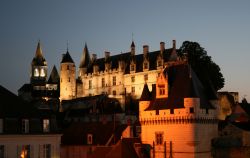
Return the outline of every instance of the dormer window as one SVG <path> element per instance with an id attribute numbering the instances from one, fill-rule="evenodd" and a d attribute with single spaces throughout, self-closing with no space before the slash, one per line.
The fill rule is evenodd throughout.
<path id="1" fill-rule="evenodd" d="M 148 62 L 144 62 L 144 69 L 148 69 Z"/>
<path id="2" fill-rule="evenodd" d="M 40 75 L 41 77 L 45 77 L 45 70 L 42 68 L 40 71 Z"/>
<path id="3" fill-rule="evenodd" d="M 29 120 L 27 119 L 22 119 L 22 133 L 28 133 L 29 131 Z"/>
<path id="4" fill-rule="evenodd" d="M 43 132 L 49 132 L 50 130 L 50 123 L 49 119 L 43 119 Z"/>
<path id="5" fill-rule="evenodd" d="M 131 64 L 130 69 L 130 71 L 135 71 L 135 64 Z"/>
<path id="6" fill-rule="evenodd" d="M 164 64 L 161 63 L 163 63 L 161 59 L 159 61 L 158 59 L 157 66 L 160 67 Z"/>
<path id="7" fill-rule="evenodd" d="M 91 134 L 87 134 L 87 144 L 91 145 L 93 142 L 93 135 Z"/>
<path id="8" fill-rule="evenodd" d="M 159 95 L 165 95 L 165 86 L 163 85 L 158 86 L 159 88 Z"/>

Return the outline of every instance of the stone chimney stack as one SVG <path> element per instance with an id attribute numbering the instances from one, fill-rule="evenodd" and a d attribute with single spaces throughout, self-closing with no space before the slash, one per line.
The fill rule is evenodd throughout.
<path id="1" fill-rule="evenodd" d="M 176 40 L 172 40 L 173 45 L 173 49 L 176 49 Z"/>
<path id="2" fill-rule="evenodd" d="M 110 52 L 105 51 L 105 59 L 106 59 L 110 57 Z"/>
<path id="3" fill-rule="evenodd" d="M 143 47 L 143 51 L 144 57 L 146 57 L 149 51 L 149 46 L 148 45 L 144 45 Z"/>
<path id="4" fill-rule="evenodd" d="M 97 58 L 97 54 L 92 54 L 92 60 L 91 58 L 92 62 L 96 60 Z"/>
<path id="5" fill-rule="evenodd" d="M 165 43 L 164 42 L 160 42 L 160 51 L 162 55 L 165 50 Z"/>

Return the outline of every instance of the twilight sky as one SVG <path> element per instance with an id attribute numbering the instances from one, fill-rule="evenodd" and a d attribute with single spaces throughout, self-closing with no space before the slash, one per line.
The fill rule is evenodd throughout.
<path id="1" fill-rule="evenodd" d="M 182 42 L 186 40 L 199 42 L 201 46 L 207 50 L 208 54 L 220 67 L 225 78 L 225 87 L 221 90 L 230 91 L 236 91 L 240 92 L 240 99 L 245 96 L 250 101 L 250 5 L 250 0 L 244 0 L 239 1 L 233 0 L 212 0 L 208 1 L 194 0 L 177 0 L 173 1 L 167 0 L 141 1 L 137 0 L 76 0 L 72 1 L 60 0 L 45 0 L 41 1 L 31 0 L 8 0 L 0 2 L 0 69 L 1 73 L 0 80 L 0 84 L 15 93 L 25 83 L 29 82 L 30 65 L 35 53 L 38 40 L 40 39 L 44 56 L 48 62 L 49 74 L 53 65 L 56 65 L 58 70 L 62 54 L 66 52 L 68 40 L 69 51 L 78 68 L 85 41 L 90 51 L 96 53 L 98 57 L 104 57 L 104 51 L 109 51 L 113 54 L 129 51 L 133 33 L 133 38 L 135 42 L 137 54 L 141 53 L 143 44 L 148 44 L 150 51 L 159 50 L 159 42 L 164 41 L 167 47 L 171 47 L 173 38 L 177 40 L 177 49 L 181 46 Z"/>

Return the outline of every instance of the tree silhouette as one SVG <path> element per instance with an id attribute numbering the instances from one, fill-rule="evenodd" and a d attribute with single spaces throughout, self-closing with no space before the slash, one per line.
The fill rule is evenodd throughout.
<path id="1" fill-rule="evenodd" d="M 196 73 L 198 77 L 201 81 L 205 88 L 207 88 L 212 84 L 214 89 L 217 91 L 218 90 L 224 87 L 224 78 L 220 70 L 220 68 L 217 64 L 212 61 L 211 57 L 207 55 L 207 53 L 205 49 L 201 47 L 199 43 L 190 41 L 184 41 L 179 51 L 179 56 L 182 57 L 186 56 L 190 65 Z"/>

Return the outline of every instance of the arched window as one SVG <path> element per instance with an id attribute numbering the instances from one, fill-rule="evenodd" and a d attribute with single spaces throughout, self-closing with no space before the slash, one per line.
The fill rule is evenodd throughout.
<path id="1" fill-rule="evenodd" d="M 34 76 L 37 77 L 39 76 L 39 73 L 38 68 L 35 68 L 34 71 Z"/>
<path id="2" fill-rule="evenodd" d="M 42 68 L 40 71 L 40 75 L 41 77 L 45 77 L 45 70 Z"/>

